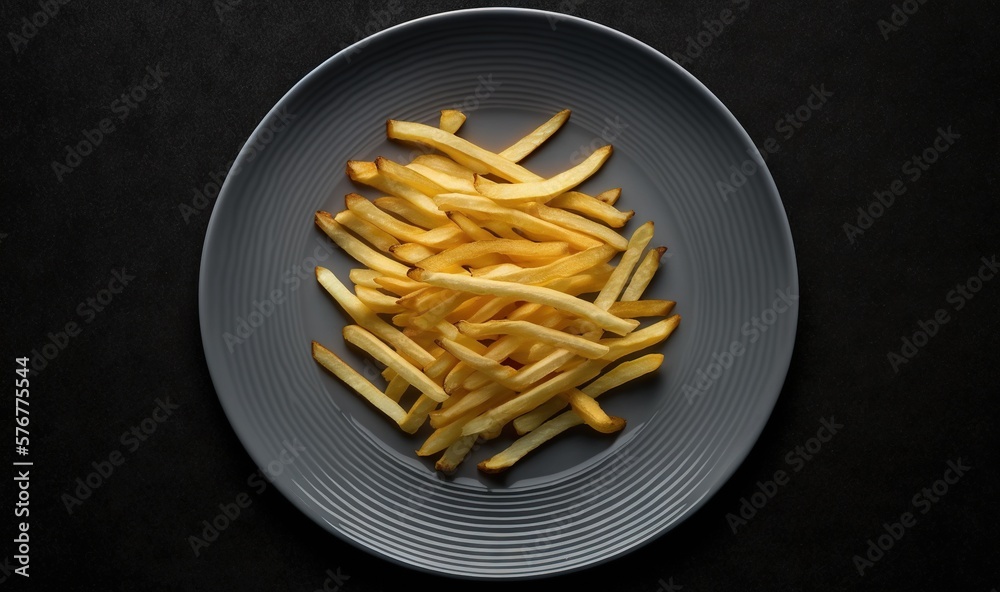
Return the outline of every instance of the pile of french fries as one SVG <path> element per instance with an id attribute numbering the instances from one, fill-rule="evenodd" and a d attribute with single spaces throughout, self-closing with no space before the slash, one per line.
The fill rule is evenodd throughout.
<path id="1" fill-rule="evenodd" d="M 620 188 L 592 196 L 573 190 L 602 167 L 613 147 L 601 147 L 581 163 L 546 180 L 518 164 L 556 132 L 571 115 L 566 109 L 503 151 L 491 152 L 456 135 L 466 118 L 460 111 L 442 110 L 439 126 L 391 120 L 386 125 L 389 139 L 423 144 L 435 150 L 403 165 L 381 157 L 372 162 L 350 161 L 346 170 L 351 179 L 384 195 L 373 200 L 354 193 L 345 196 L 346 209 L 334 215 L 317 211 L 314 221 L 338 246 L 364 266 L 349 271 L 353 291 L 330 270 L 317 266 L 315 277 L 355 322 L 343 329 L 343 338 L 384 365 L 385 389 L 376 386 L 331 351 L 313 341 L 312 357 L 407 432 L 414 434 L 427 422 L 433 430 L 416 452 L 420 457 L 441 454 L 434 467 L 445 474 L 453 472 L 480 440 L 496 439 L 510 423 L 519 436 L 507 449 L 477 464 L 481 472 L 504 471 L 531 451 L 571 427 L 583 424 L 602 434 L 623 430 L 626 420 L 606 414 L 596 399 L 603 393 L 660 368 L 664 357 L 658 353 L 627 357 L 666 340 L 680 323 L 671 300 L 642 299 L 666 248 L 647 248 L 653 237 L 653 222 L 642 224 L 627 238 L 619 232 L 634 214 L 615 207 Z"/>

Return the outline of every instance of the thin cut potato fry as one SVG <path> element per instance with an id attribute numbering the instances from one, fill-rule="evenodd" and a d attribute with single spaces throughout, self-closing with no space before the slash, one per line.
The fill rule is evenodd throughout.
<path id="1" fill-rule="evenodd" d="M 601 193 L 595 196 L 595 198 L 609 205 L 614 206 L 618 200 L 621 195 L 621 188 L 612 188 Z"/>
<path id="2" fill-rule="evenodd" d="M 626 421 L 619 417 L 608 416 L 594 398 L 588 396 L 577 389 L 572 389 L 560 395 L 568 400 L 574 412 L 589 426 L 601 433 L 612 433 L 622 430 L 625 426 Z"/>
<path id="3" fill-rule="evenodd" d="M 479 435 L 470 435 L 468 436 L 463 436 L 451 444 L 435 464 L 435 469 L 447 475 L 454 473 L 459 465 L 466 457 L 473 447 Z"/>
<path id="4" fill-rule="evenodd" d="M 400 243 L 398 239 L 369 222 L 358 217 L 352 211 L 346 210 L 338 213 L 334 218 L 334 220 L 366 240 L 381 251 L 388 251 L 391 247 Z"/>
<path id="5" fill-rule="evenodd" d="M 405 166 L 429 179 L 446 190 L 445 192 L 475 193 L 475 187 L 473 181 L 446 173 L 428 166 L 416 162 L 412 162 Z"/>
<path id="6" fill-rule="evenodd" d="M 422 154 L 413 159 L 412 163 L 422 165 L 449 175 L 463 179 L 467 181 L 471 184 L 474 180 L 475 173 L 470 169 L 462 165 L 450 158 L 446 156 L 438 154 Z"/>
<path id="7" fill-rule="evenodd" d="M 442 194 L 434 197 L 435 203 L 442 209 L 447 211 L 458 210 L 475 218 L 492 217 L 489 222 L 503 222 L 518 228 L 533 238 L 537 236 L 537 240 L 552 240 L 565 241 L 575 248 L 584 249 L 601 245 L 598 241 L 588 236 L 541 219 L 519 210 L 500 205 L 487 198 L 480 196 L 457 194 Z M 484 227 L 491 228 L 484 222 L 480 222 Z"/>
<path id="8" fill-rule="evenodd" d="M 445 188 L 414 170 L 401 165 L 383 157 L 377 157 L 374 162 L 377 170 L 387 178 L 398 182 L 408 186 L 428 196 L 432 196 L 437 194 L 446 192 Z"/>
<path id="9" fill-rule="evenodd" d="M 402 198 L 394 196 L 384 196 L 374 199 L 373 203 L 381 209 L 396 215 L 403 220 L 420 227 L 427 229 L 436 228 L 442 224 L 436 216 L 425 211 L 415 206 L 408 201 Z"/>
<path id="10" fill-rule="evenodd" d="M 530 201 L 544 202 L 575 187 L 597 172 L 612 153 L 612 145 L 607 145 L 593 152 L 590 156 L 578 165 L 564 172 L 542 181 L 499 184 L 495 183 L 476 183 L 476 188 L 480 194 L 495 200 L 500 203 L 514 203 Z"/>
<path id="11" fill-rule="evenodd" d="M 345 197 L 345 204 L 350 212 L 387 234 L 396 239 L 397 244 L 401 241 L 412 242 L 432 247 L 446 247 L 463 243 L 464 233 L 456 226 L 450 223 L 431 230 L 426 230 L 403 222 L 380 209 L 367 199 L 352 192 Z M 361 234 L 365 239 L 368 236 Z"/>
<path id="12" fill-rule="evenodd" d="M 479 170 L 473 172 L 491 173 L 512 182 L 526 182 L 543 181 L 543 178 L 509 160 L 445 131 L 420 123 L 389 120 L 387 124 L 387 136 L 392 139 L 418 142 L 437 149 L 463 164 L 476 166 Z"/>
<path id="13" fill-rule="evenodd" d="M 608 391 L 629 381 L 638 378 L 659 368 L 662 364 L 664 358 L 663 354 L 648 354 L 639 358 L 621 363 L 614 368 L 599 377 L 580 390 L 585 394 L 595 399 Z M 567 403 L 561 399 L 553 399 L 529 413 L 521 416 L 514 420 L 514 428 L 519 435 L 524 435 L 539 426 L 550 417 L 565 407 Z"/>
<path id="14" fill-rule="evenodd" d="M 674 301 L 662 300 L 639 300 L 624 302 L 620 301 L 612 304 L 609 309 L 610 313 L 623 318 L 630 318 L 634 319 L 639 317 L 664 316 L 669 315 L 676 303 Z"/>
<path id="15" fill-rule="evenodd" d="M 371 310 L 376 313 L 385 314 L 395 314 L 403 311 L 404 309 L 396 303 L 396 298 L 382 293 L 375 289 L 360 285 L 355 287 L 355 293 L 360 300 Z"/>
<path id="16" fill-rule="evenodd" d="M 425 374 L 415 367 L 361 326 L 357 325 L 347 325 L 343 331 L 345 340 L 359 347 L 384 364 L 391 367 L 425 395 L 439 402 L 444 401 L 448 396 L 441 387 L 429 379 Z"/>
<path id="17" fill-rule="evenodd" d="M 359 268 L 352 268 L 349 273 L 349 278 L 352 283 L 375 289 L 382 288 L 376 281 L 376 278 L 383 277 L 381 273 L 375 270 Z"/>
<path id="18" fill-rule="evenodd" d="M 569 119 L 571 112 L 568 108 L 559 112 L 529 134 L 523 137 L 514 144 L 498 154 L 501 157 L 516 163 L 523 159 L 536 149 L 562 127 L 565 121 Z"/>
<path id="19" fill-rule="evenodd" d="M 404 199 L 435 221 L 434 226 L 445 223 L 446 216 L 434 204 L 431 198 L 407 185 L 380 173 L 374 162 L 356 161 L 349 161 L 347 167 L 348 174 L 352 180 L 372 187 L 384 192 Z"/>
<path id="20" fill-rule="evenodd" d="M 635 211 L 620 211 L 607 203 L 596 198 L 576 191 L 569 191 L 547 202 L 550 207 L 560 208 L 573 211 L 586 216 L 603 222 L 613 228 L 622 228 L 633 216 Z"/>
<path id="21" fill-rule="evenodd" d="M 553 396 L 589 380 L 597 375 L 606 363 L 599 360 L 591 360 L 557 376 L 527 391 L 481 415 L 464 426 L 462 431 L 463 435 L 475 434 L 502 426 L 520 415 L 533 409 Z"/>
<path id="22" fill-rule="evenodd" d="M 323 366 L 397 423 L 402 422 L 406 414 L 403 408 L 399 406 L 397 402 L 384 394 L 376 387 L 332 352 L 317 342 L 312 342 L 312 355 Z"/>
<path id="23" fill-rule="evenodd" d="M 529 212 L 543 219 L 560 225 L 564 227 L 596 238 L 622 251 L 628 247 L 628 240 L 607 226 L 594 222 L 571 212 L 538 204 L 531 204 Z"/>
<path id="24" fill-rule="evenodd" d="M 529 256 L 563 256 L 569 254 L 569 246 L 566 242 L 553 241 L 540 243 L 524 240 L 495 239 L 463 244 L 443 251 L 418 263 L 418 267 L 431 271 L 437 271 L 467 262 L 478 257 L 493 253 L 508 255 L 514 255 L 521 254 Z"/>
<path id="25" fill-rule="evenodd" d="M 440 287 L 480 294 L 521 297 L 526 300 L 548 305 L 561 310 L 587 318 L 602 327 L 619 335 L 626 335 L 639 325 L 637 321 L 621 319 L 587 301 L 570 296 L 552 289 L 538 286 L 521 286 L 499 281 L 414 269 L 409 272 L 409 277 L 417 281 L 421 281 Z"/>
<path id="26" fill-rule="evenodd" d="M 407 433 L 413 434 L 424 424 L 429 414 L 439 403 L 439 402 L 423 394 L 421 394 L 411 407 L 406 416 L 400 424 L 401 429 Z"/>
<path id="27" fill-rule="evenodd" d="M 455 133 L 459 130 L 466 120 L 466 115 L 460 111 L 451 109 L 440 110 L 439 128 L 450 133 Z"/>
<path id="28" fill-rule="evenodd" d="M 405 379 L 405 378 L 397 374 L 387 385 L 385 391 L 385 395 L 394 401 L 398 403 L 410 385 Z"/>
<path id="29" fill-rule="evenodd" d="M 657 271 L 661 257 L 666 252 L 666 247 L 658 247 L 647 252 L 641 263 L 637 266 L 633 275 L 629 283 L 620 296 L 620 301 L 624 302 L 629 301 L 637 301 L 641 296 Z"/>
<path id="30" fill-rule="evenodd" d="M 608 414 L 596 400 L 603 392 L 661 367 L 663 355 L 641 353 L 671 337 L 681 318 L 672 314 L 675 303 L 646 293 L 657 271 L 665 248 L 646 249 L 654 234 L 652 221 L 623 232 L 635 212 L 619 209 L 620 187 L 591 196 L 574 189 L 601 170 L 612 154 L 612 146 L 602 147 L 578 164 L 543 177 L 519 164 L 563 127 L 571 113 L 564 109 L 498 153 L 457 136 L 467 117 L 456 109 L 443 109 L 434 126 L 390 119 L 385 126 L 388 139 L 423 144 L 439 153 L 419 154 L 406 162 L 375 156 L 372 161 L 350 160 L 345 168 L 351 180 L 379 191 L 372 197 L 349 193 L 339 213 L 316 212 L 315 223 L 349 256 L 361 264 L 349 271 L 353 291 L 327 269 L 316 266 L 316 279 L 354 321 L 343 328 L 342 338 L 384 366 L 385 390 L 378 388 L 314 341 L 314 358 L 411 435 L 428 429 L 416 452 L 444 475 L 452 474 L 482 442 L 501 437 L 509 422 L 521 437 L 501 453 L 478 464 L 479 471 L 496 472 L 508 468 L 533 449 L 572 426 L 586 424 L 595 436 L 628 429 L 625 419 Z M 417 392 L 408 409 L 400 404 L 413 386 Z M 654 318 L 640 327 L 640 318 Z"/>
<path id="31" fill-rule="evenodd" d="M 595 305 L 606 310 L 610 307 L 611 303 L 618 299 L 620 294 L 647 244 L 653 237 L 653 222 L 651 221 L 639 227 L 633 234 L 629 241 L 628 246 L 613 274 L 594 301 Z"/>
<path id="32" fill-rule="evenodd" d="M 561 331 L 545 327 L 524 321 L 490 321 L 483 323 L 472 323 L 463 321 L 458 324 L 459 331 L 474 338 L 480 338 L 485 336 L 506 334 L 517 335 L 562 348 L 587 358 L 598 358 L 604 356 L 610 351 L 608 347 Z"/>
<path id="33" fill-rule="evenodd" d="M 327 212 L 320 211 L 315 214 L 316 223 L 332 240 L 346 252 L 360 262 L 387 275 L 403 278 L 407 277 L 408 267 L 394 261 L 372 249 L 349 233 Z"/>
<path id="34" fill-rule="evenodd" d="M 459 212 L 455 211 L 453 212 L 448 212 L 448 218 L 457 225 L 473 240 L 491 240 L 496 238 L 492 233 L 478 225 L 472 219 Z"/>
<path id="35" fill-rule="evenodd" d="M 367 329 L 394 347 L 400 352 L 424 367 L 434 362 L 433 356 L 399 331 L 380 318 L 347 289 L 331 271 L 321 267 L 316 267 L 317 280 L 326 289 L 357 324 Z"/>

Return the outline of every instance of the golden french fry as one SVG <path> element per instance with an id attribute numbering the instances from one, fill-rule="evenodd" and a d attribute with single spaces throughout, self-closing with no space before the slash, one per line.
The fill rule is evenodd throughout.
<path id="1" fill-rule="evenodd" d="M 589 236 L 592 236 L 621 251 L 625 250 L 628 246 L 628 240 L 609 227 L 587 219 L 583 217 L 561 209 L 549 207 L 542 204 L 530 204 L 530 209 L 526 210 L 544 220 L 555 223 L 567 229 L 573 230 Z"/>
<path id="2" fill-rule="evenodd" d="M 357 161 L 349 161 L 347 167 L 347 173 L 352 180 L 372 187 L 389 194 L 404 199 L 428 217 L 434 221 L 433 227 L 446 223 L 446 216 L 435 205 L 430 197 L 405 184 L 380 173 L 375 162 Z"/>
<path id="3" fill-rule="evenodd" d="M 394 401 L 398 403 L 402 397 L 411 385 L 405 380 L 405 378 L 397 374 L 387 385 L 385 391 L 385 395 Z"/>
<path id="4" fill-rule="evenodd" d="M 349 280 L 356 285 L 377 289 L 382 287 L 376 282 L 376 278 L 383 277 L 381 273 L 376 270 L 359 268 L 352 268 L 349 273 Z"/>
<path id="5" fill-rule="evenodd" d="M 540 284 L 550 280 L 574 275 L 585 271 L 608 261 L 616 254 L 617 250 L 609 245 L 601 245 L 560 259 L 555 262 L 543 266 L 526 269 L 522 268 L 512 269 L 499 269 L 479 276 L 485 278 L 525 284 Z"/>
<path id="6" fill-rule="evenodd" d="M 387 136 L 392 139 L 416 142 L 424 144 L 444 152 L 463 165 L 472 168 L 474 172 L 495 174 L 509 181 L 524 182 L 542 181 L 544 179 L 507 159 L 445 131 L 421 123 L 390 120 L 387 123 Z"/>
<path id="7" fill-rule="evenodd" d="M 479 294 L 519 297 L 524 300 L 545 304 L 566 312 L 589 319 L 599 326 L 619 335 L 626 335 L 638 326 L 638 321 L 621 319 L 596 306 L 592 303 L 549 288 L 537 286 L 525 286 L 499 281 L 428 271 L 420 269 L 414 269 L 409 272 L 409 278 L 436 286 Z"/>
<path id="8" fill-rule="evenodd" d="M 494 230 L 490 223 L 501 222 L 517 228 L 534 240 L 552 240 L 568 242 L 573 248 L 582 249 L 600 246 L 600 242 L 586 235 L 533 216 L 523 211 L 500 205 L 487 198 L 481 196 L 458 194 L 442 194 L 434 197 L 435 203 L 446 212 L 456 210 L 476 218 L 490 217 L 489 220 L 478 220 L 482 226 Z"/>
<path id="9" fill-rule="evenodd" d="M 345 230 L 329 213 L 321 211 L 316 213 L 315 218 L 316 224 L 342 249 L 357 260 L 370 268 L 394 277 L 405 278 L 409 268 L 375 251 Z"/>
<path id="10" fill-rule="evenodd" d="M 660 260 L 667 247 L 658 247 L 647 252 L 641 263 L 637 266 L 633 275 L 625 290 L 621 294 L 620 301 L 637 301 L 641 296 L 652 279 L 658 269 Z"/>
<path id="11" fill-rule="evenodd" d="M 352 214 L 394 238 L 398 244 L 400 240 L 438 248 L 457 245 L 465 242 L 465 236 L 461 229 L 449 222 L 432 230 L 428 230 L 405 223 L 380 209 L 367 199 L 352 192 L 345 197 L 345 202 L 348 209 Z M 363 234 L 363 238 L 369 238 Z"/>
<path id="12" fill-rule="evenodd" d="M 651 220 L 636 229 L 629 241 L 627 249 L 623 254 L 618 265 L 605 286 L 595 299 L 594 304 L 606 311 L 614 301 L 618 299 L 643 251 L 652 238 L 654 225 Z"/>
<path id="13" fill-rule="evenodd" d="M 616 203 L 619 198 L 621 194 L 621 188 L 614 188 L 605 191 L 595 196 L 595 198 L 607 204 L 612 206 Z"/>
<path id="14" fill-rule="evenodd" d="M 399 406 L 397 402 L 383 393 L 375 386 L 347 364 L 335 354 L 320 344 L 314 341 L 312 345 L 312 354 L 314 359 L 367 400 L 398 424 L 404 420 L 406 413 L 403 408 Z"/>
<path id="15" fill-rule="evenodd" d="M 450 133 L 456 133 L 462 126 L 466 119 L 466 115 L 458 110 L 447 109 L 440 111 L 439 128 Z"/>
<path id="16" fill-rule="evenodd" d="M 367 329 L 391 345 L 418 364 L 425 366 L 434 362 L 433 356 L 399 331 L 381 319 L 344 286 L 332 271 L 318 266 L 315 273 L 319 282 L 357 324 Z"/>
<path id="17" fill-rule="evenodd" d="M 403 198 L 392 196 L 385 196 L 373 200 L 374 204 L 381 209 L 394 214 L 403 220 L 420 227 L 427 229 L 431 229 L 436 228 L 442 224 L 436 215 L 431 214 L 424 210 L 415 206 L 411 203 Z"/>
<path id="18" fill-rule="evenodd" d="M 465 458 L 472 449 L 479 435 L 470 435 L 468 436 L 463 436 L 454 442 L 447 448 L 442 456 L 435 464 L 435 469 L 447 475 L 454 473 L 459 465 Z"/>
<path id="19" fill-rule="evenodd" d="M 664 316 L 670 314 L 675 305 L 675 301 L 661 300 L 636 300 L 638 301 L 618 302 L 614 302 L 608 309 L 610 313 L 623 318 L 631 318 L 633 319 L 641 317 Z"/>
<path id="20" fill-rule="evenodd" d="M 471 421 L 463 427 L 462 434 L 469 435 L 501 427 L 518 416 L 533 409 L 559 393 L 579 385 L 595 377 L 607 362 L 599 360 L 590 360 L 539 385 L 490 410 Z"/>
<path id="21" fill-rule="evenodd" d="M 572 389 L 560 395 L 567 400 L 575 413 L 589 426 L 601 433 L 612 433 L 622 430 L 625 426 L 625 420 L 619 417 L 614 417 L 607 415 L 596 400 L 577 389 Z"/>
<path id="22" fill-rule="evenodd" d="M 388 179 L 401 183 L 426 195 L 431 196 L 447 192 L 445 188 L 441 186 L 429 178 L 410 168 L 408 168 L 383 157 L 377 157 L 375 161 L 376 169 Z"/>
<path id="23" fill-rule="evenodd" d="M 369 309 L 376 313 L 385 314 L 395 314 L 403 311 L 404 309 L 396 303 L 397 298 L 384 294 L 376 289 L 371 288 L 358 284 L 355 288 L 355 294 Z"/>
<path id="24" fill-rule="evenodd" d="M 475 186 L 472 180 L 466 178 L 453 175 L 414 161 L 404 166 L 420 174 L 446 190 L 445 192 L 472 193 L 476 192 Z"/>
<path id="25" fill-rule="evenodd" d="M 621 338 L 601 339 L 601 343 L 609 346 L 610 350 L 602 359 L 612 361 L 665 340 L 669 337 L 679 324 L 682 317 L 676 314 L 647 327 L 643 328 Z"/>
<path id="26" fill-rule="evenodd" d="M 338 213 L 334 218 L 335 221 L 347 228 L 370 243 L 381 251 L 387 251 L 393 246 L 399 244 L 399 240 L 369 222 L 358 217 L 348 210 L 345 210 Z"/>
<path id="27" fill-rule="evenodd" d="M 575 191 L 569 191 L 547 202 L 549 206 L 573 211 L 588 217 L 601 221 L 613 228 L 622 228 L 633 216 L 635 211 L 620 211 L 609 204 L 594 197 Z"/>
<path id="28" fill-rule="evenodd" d="M 413 404 L 403 420 L 399 425 L 404 432 L 412 434 L 419 430 L 419 429 L 427 419 L 429 413 L 440 403 L 422 393 Z"/>
<path id="29" fill-rule="evenodd" d="M 458 324 L 458 331 L 477 339 L 493 335 L 516 335 L 564 349 L 587 358 L 598 358 L 607 354 L 610 350 L 607 346 L 587 340 L 581 337 L 525 321 L 507 321 L 500 320 L 481 323 L 474 323 L 463 321 Z"/>
<path id="30" fill-rule="evenodd" d="M 516 163 L 523 159 L 536 149 L 562 127 L 566 120 L 570 117 L 571 112 L 568 108 L 559 112 L 529 134 L 525 136 L 503 151 L 499 153 L 501 157 Z"/>
<path id="31" fill-rule="evenodd" d="M 538 243 L 526 240 L 493 239 L 466 243 L 446 250 L 420 261 L 418 267 L 431 271 L 437 271 L 466 263 L 471 260 L 490 254 L 540 256 L 561 256 L 570 254 L 568 243 L 555 241 Z"/>
<path id="32" fill-rule="evenodd" d="M 639 358 L 621 363 L 611 370 L 600 376 L 580 390 L 586 395 L 595 399 L 608 391 L 629 381 L 633 380 L 658 369 L 662 364 L 664 358 L 663 354 L 648 354 Z M 535 429 L 553 415 L 566 407 L 566 402 L 562 399 L 552 399 L 531 412 L 515 419 L 513 423 L 515 430 L 520 436 Z"/>
<path id="33" fill-rule="evenodd" d="M 531 201 L 544 202 L 577 186 L 598 171 L 612 153 L 611 144 L 597 150 L 581 163 L 574 167 L 543 181 L 499 184 L 495 183 L 476 183 L 476 188 L 479 193 L 500 203 L 515 203 Z"/>
<path id="34" fill-rule="evenodd" d="M 400 375 L 425 395 L 439 402 L 444 401 L 448 396 L 441 387 L 432 381 L 422 372 L 381 341 L 374 335 L 359 325 L 347 325 L 343 331 L 345 340 L 357 346 L 385 365 L 393 368 Z"/>

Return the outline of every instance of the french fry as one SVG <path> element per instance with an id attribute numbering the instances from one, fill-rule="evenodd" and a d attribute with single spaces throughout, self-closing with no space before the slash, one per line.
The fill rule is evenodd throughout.
<path id="1" fill-rule="evenodd" d="M 623 254 L 619 263 L 608 282 L 595 299 L 594 304 L 606 311 L 614 301 L 618 299 L 643 251 L 652 238 L 654 224 L 650 221 L 637 228 L 629 240 L 627 249 Z"/>
<path id="2" fill-rule="evenodd" d="M 629 318 L 633 319 L 642 317 L 663 316 L 669 315 L 676 303 L 674 301 L 662 300 L 639 300 L 624 302 L 620 301 L 612 303 L 608 310 L 610 313 L 623 318 Z"/>
<path id="3" fill-rule="evenodd" d="M 637 266 L 633 275 L 627 286 L 620 296 L 620 301 L 624 302 L 631 301 L 637 301 L 641 296 L 652 279 L 658 268 L 661 257 L 666 252 L 666 247 L 658 247 L 647 252 L 641 263 Z"/>
<path id="4" fill-rule="evenodd" d="M 409 278 L 436 286 L 479 294 L 491 294 L 499 296 L 512 296 L 546 305 L 589 319 L 599 326 L 619 335 L 626 335 L 638 326 L 638 321 L 621 319 L 602 309 L 590 302 L 573 297 L 552 289 L 538 286 L 524 286 L 493 280 L 433 272 L 420 269 L 414 269 L 409 272 Z"/>
<path id="5" fill-rule="evenodd" d="M 463 321 L 458 324 L 459 331 L 476 339 L 493 335 L 516 335 L 564 349 L 581 356 L 592 359 L 601 357 L 609 353 L 610 347 L 577 336 L 524 321 L 490 321 L 483 323 L 474 323 Z"/>
<path id="6" fill-rule="evenodd" d="M 321 267 L 316 267 L 316 277 L 319 282 L 357 324 L 367 329 L 388 343 L 420 365 L 425 366 L 434 362 L 433 356 L 399 331 L 384 321 L 366 306 L 340 282 L 338 278 L 329 270 Z"/>
<path id="7" fill-rule="evenodd" d="M 484 149 L 451 133 L 420 123 L 389 120 L 387 124 L 387 136 L 392 139 L 416 142 L 427 145 L 447 154 L 460 163 L 480 173 L 491 173 L 512 182 L 526 182 L 543 181 L 543 178 L 499 155 Z"/>
<path id="8" fill-rule="evenodd" d="M 544 202 L 575 187 L 597 172 L 612 153 L 612 147 L 608 145 L 595 151 L 587 158 L 578 165 L 543 181 L 499 184 L 495 183 L 481 183 L 477 182 L 475 186 L 479 193 L 500 203 L 517 203 L 531 201 Z"/>
<path id="9" fill-rule="evenodd" d="M 564 256 L 570 253 L 568 243 L 556 241 L 538 243 L 526 240 L 495 239 L 478 241 L 471 243 L 466 243 L 446 250 L 418 262 L 417 266 L 423 269 L 431 271 L 438 271 L 463 264 L 480 257 L 491 254 L 536 256 Z"/>
<path id="10" fill-rule="evenodd" d="M 358 325 L 347 325 L 343 331 L 345 340 L 357 346 L 385 365 L 391 367 L 408 382 L 422 392 L 426 396 L 439 402 L 444 401 L 448 396 L 441 387 L 429 379 L 424 373 L 407 361 L 364 328 Z"/>
<path id="11" fill-rule="evenodd" d="M 466 120 L 465 114 L 457 110 L 446 109 L 440 111 L 439 128 L 450 133 L 456 133 L 461 127 Z"/>
<path id="12" fill-rule="evenodd" d="M 316 213 L 315 218 L 316 224 L 340 247 L 346 252 L 360 262 L 387 275 L 406 279 L 409 268 L 377 252 L 349 233 L 327 212 L 320 211 Z"/>
<path id="13" fill-rule="evenodd" d="M 467 436 L 463 436 L 454 442 L 447 448 L 442 456 L 435 464 L 435 469 L 447 475 L 454 473 L 459 465 L 465 458 L 471 450 L 478 439 L 478 435 L 471 435 Z"/>
<path id="14" fill-rule="evenodd" d="M 405 184 L 380 173 L 377 166 L 374 162 L 356 161 L 348 161 L 347 171 L 350 178 L 355 181 L 372 187 L 384 192 L 404 199 L 433 221 L 433 227 L 446 223 L 446 216 L 435 205 L 430 197 Z"/>
<path id="15" fill-rule="evenodd" d="M 634 215 L 634 211 L 619 211 L 611 205 L 594 197 L 575 191 L 569 191 L 547 202 L 550 207 L 560 208 L 576 212 L 590 218 L 598 220 L 613 228 L 622 228 Z"/>
<path id="16" fill-rule="evenodd" d="M 355 370 L 349 366 L 335 354 L 320 344 L 314 341 L 312 345 L 312 354 L 314 359 L 373 405 L 398 424 L 404 420 L 406 412 L 395 400 L 387 396 Z"/>
<path id="17" fill-rule="evenodd" d="M 431 196 L 447 192 L 446 189 L 429 178 L 410 168 L 405 167 L 401 165 L 383 157 L 377 157 L 374 162 L 379 173 L 391 180 L 401 183 L 426 195 Z"/>
<path id="18" fill-rule="evenodd" d="M 492 217 L 487 221 L 481 221 L 482 226 L 493 229 L 487 223 L 500 221 L 521 230 L 535 240 L 543 241 L 548 240 L 563 241 L 578 249 L 583 249 L 600 246 L 600 242 L 584 234 L 571 230 L 541 219 L 519 210 L 499 205 L 491 200 L 481 196 L 458 194 L 442 194 L 434 197 L 435 203 L 442 209 L 448 211 L 457 210 L 475 218 Z"/>
<path id="19" fill-rule="evenodd" d="M 499 153 L 501 157 L 516 163 L 523 159 L 535 150 L 561 128 L 564 123 L 569 119 L 571 112 L 568 108 L 559 112 L 533 131 L 503 151 Z"/>
<path id="20" fill-rule="evenodd" d="M 474 419 L 463 427 L 462 434 L 469 435 L 501 427 L 518 416 L 533 409 L 559 393 L 572 388 L 595 377 L 606 363 L 600 360 L 590 360 L 543 383 L 522 393 L 510 400 L 496 407 Z"/>
<path id="21" fill-rule="evenodd" d="M 367 199 L 355 193 L 351 193 L 344 198 L 348 210 L 358 218 L 363 220 L 396 240 L 396 245 L 401 241 L 417 243 L 425 246 L 442 248 L 457 245 L 465 242 L 463 233 L 460 228 L 450 223 L 431 230 L 426 230 L 403 222 L 380 209 Z"/>
<path id="22" fill-rule="evenodd" d="M 347 210 L 338 213 L 333 219 L 340 224 L 366 240 L 378 249 L 382 251 L 387 251 L 392 247 L 399 244 L 399 240 L 372 224 L 358 217 L 351 211 Z"/>

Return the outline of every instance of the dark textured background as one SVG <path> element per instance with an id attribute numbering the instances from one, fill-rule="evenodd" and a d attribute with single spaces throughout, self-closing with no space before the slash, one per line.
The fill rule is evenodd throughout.
<path id="1" fill-rule="evenodd" d="M 892 0 L 816 3 L 743 1 L 608 2 L 551 0 L 514 5 L 572 13 L 623 31 L 674 57 L 728 7 L 736 16 L 698 57 L 681 62 L 726 104 L 759 145 L 772 136 L 781 148 L 766 161 L 782 196 L 795 240 L 801 285 L 801 318 L 792 366 L 776 409 L 753 451 L 723 489 L 696 515 L 666 536 L 620 560 L 555 580 L 516 584 L 521 589 L 704 590 L 722 589 L 867 590 L 955 589 L 989 592 L 1000 586 L 997 537 L 997 358 L 1000 279 L 988 282 L 958 310 L 948 294 L 998 251 L 996 10 L 993 2 L 896 2 L 915 12 L 885 39 L 878 24 L 894 12 Z M 37 589 L 289 590 L 306 592 L 338 585 L 327 574 L 339 572 L 341 591 L 389 590 L 406 584 L 464 586 L 382 562 L 330 536 L 254 475 L 257 470 L 231 430 L 215 395 L 202 354 L 196 305 L 201 248 L 213 203 L 184 217 L 180 207 L 223 171 L 269 108 L 301 77 L 363 33 L 427 14 L 481 4 L 437 1 L 390 11 L 394 3 L 206 1 L 194 3 L 69 2 L 22 43 L 11 37 L 1 49 L 0 124 L 0 265 L 3 368 L 14 379 L 14 358 L 42 348 L 71 321 L 82 328 L 31 382 L 31 583 Z M 0 590 L 25 588 L 30 581 L 13 574 L 13 467 L 0 488 Z M 861 577 L 851 559 L 907 510 L 917 522 Z M 108 116 L 116 127 L 75 170 L 58 180 L 50 165 Z M 245 491 L 252 504 L 196 558 L 187 539 Z M 898 177 L 908 188 L 864 233 L 849 240 L 843 227 Z M 894 370 L 886 356 L 943 307 L 949 319 L 911 361 Z M 732 530 L 726 518 L 780 469 L 792 476 L 747 523 Z M 62 496 L 116 450 L 125 461 L 69 514 Z M 916 181 L 900 168 L 950 126 L 961 137 Z M 112 102 L 158 64 L 167 74 L 162 84 L 119 121 Z M 834 95 L 791 136 L 777 121 L 803 104 L 815 84 Z M 126 445 L 120 437 L 166 399 L 178 408 L 145 441 Z M 844 427 L 807 462 L 794 465 L 789 457 L 831 416 Z M 37 0 L 2 2 L 0 32 L 15 34 L 40 9 Z M 972 468 L 933 505 L 914 500 L 958 459 Z M 88 304 L 121 268 L 136 278 L 101 311 L 90 316 Z M 4 462 L 14 461 L 12 391 L 0 395 Z"/>

